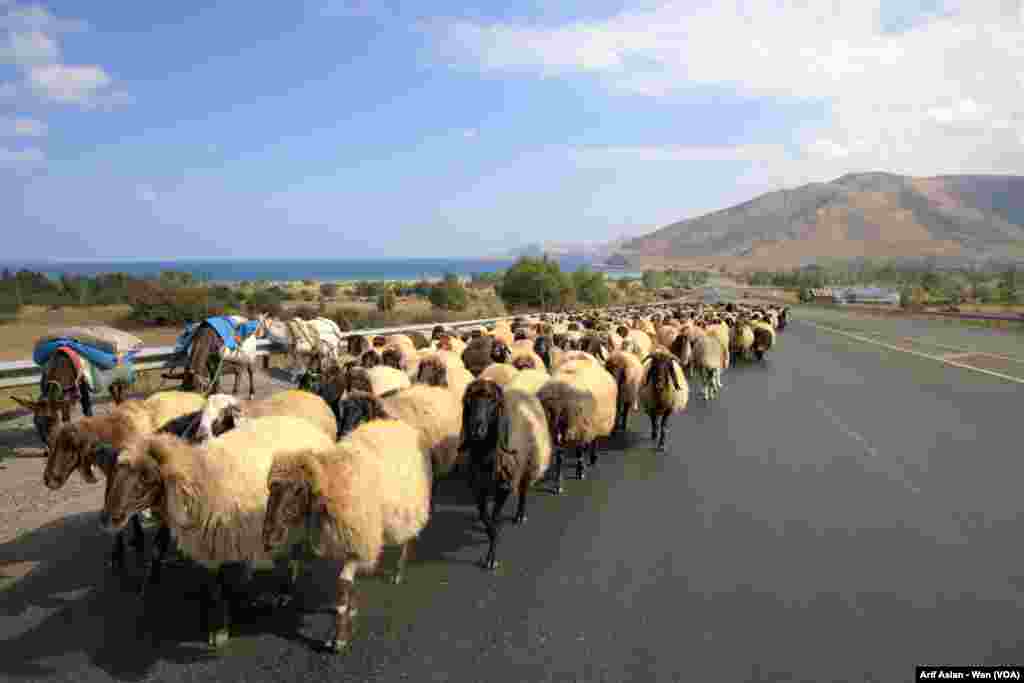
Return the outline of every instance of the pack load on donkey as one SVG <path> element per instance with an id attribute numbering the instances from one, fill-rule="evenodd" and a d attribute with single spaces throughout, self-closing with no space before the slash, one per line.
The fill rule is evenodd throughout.
<path id="1" fill-rule="evenodd" d="M 45 445 L 51 431 L 63 421 L 69 421 L 71 404 L 78 399 L 84 415 L 92 416 L 92 396 L 108 393 L 116 403 L 120 403 L 127 388 L 134 384 L 136 377 L 134 358 L 143 345 L 142 339 L 103 324 L 56 329 L 37 340 L 32 359 L 42 370 L 39 399 L 35 401 L 14 400 L 33 412 L 36 429 Z"/>
<path id="2" fill-rule="evenodd" d="M 251 399 L 254 395 L 253 372 L 252 367 L 256 360 L 255 341 L 264 335 L 264 326 L 260 320 L 250 321 L 240 316 L 214 316 L 197 323 L 190 323 L 176 341 L 173 358 L 169 364 L 170 369 L 183 364 L 183 371 L 179 374 L 164 374 L 165 379 L 182 379 L 182 389 L 186 391 L 200 391 L 206 393 L 215 393 L 219 391 L 220 380 L 225 371 L 235 375 L 234 394 L 238 391 L 241 368 L 248 371 Z"/>

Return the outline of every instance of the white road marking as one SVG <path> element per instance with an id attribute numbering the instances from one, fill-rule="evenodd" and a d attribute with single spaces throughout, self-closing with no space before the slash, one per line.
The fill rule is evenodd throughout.
<path id="1" fill-rule="evenodd" d="M 816 328 L 874 345 L 936 361 L 954 367 L 984 374 L 1020 384 L 1024 384 L 1024 379 L 954 361 L 944 357 L 913 350 L 893 345 L 873 339 L 809 321 L 800 321 Z"/>

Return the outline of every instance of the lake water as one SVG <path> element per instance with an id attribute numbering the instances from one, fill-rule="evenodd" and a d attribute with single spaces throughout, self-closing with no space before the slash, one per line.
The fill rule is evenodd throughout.
<path id="1" fill-rule="evenodd" d="M 220 260 L 198 261 L 28 262 L 0 263 L 0 267 L 6 267 L 15 270 L 22 268 L 43 272 L 53 277 L 63 274 L 92 276 L 103 273 L 122 272 L 139 277 L 156 275 L 165 270 L 187 271 L 204 281 L 228 281 L 257 280 L 284 281 L 308 279 L 322 281 L 387 280 L 417 280 L 423 278 L 437 278 L 449 273 L 464 276 L 506 269 L 513 264 L 512 260 L 427 259 L 396 259 L 392 260 Z M 571 271 L 590 263 L 581 257 L 559 258 L 561 269 Z M 620 271 L 608 271 L 609 278 L 639 277 L 639 273 Z"/>

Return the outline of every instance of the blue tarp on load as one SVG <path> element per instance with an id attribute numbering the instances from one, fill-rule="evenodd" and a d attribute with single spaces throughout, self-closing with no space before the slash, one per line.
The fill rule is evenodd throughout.
<path id="1" fill-rule="evenodd" d="M 236 334 L 243 339 L 253 333 L 259 325 L 258 321 L 250 321 L 235 327 L 230 319 L 223 317 L 210 317 L 199 323 L 195 323 L 188 325 L 183 333 L 178 338 L 175 345 L 175 353 L 179 354 L 187 351 L 191 344 L 192 340 L 202 323 L 209 324 L 218 334 L 227 348 L 233 350 L 237 348 L 237 343 L 235 339 Z"/>
<path id="2" fill-rule="evenodd" d="M 40 367 L 45 367 L 56 349 L 62 346 L 69 347 L 102 370 L 110 370 L 118 365 L 118 359 L 115 355 L 78 342 L 71 339 L 58 339 L 36 345 L 33 355 L 33 361 Z M 137 352 L 131 352 L 123 357 L 129 363 Z"/>

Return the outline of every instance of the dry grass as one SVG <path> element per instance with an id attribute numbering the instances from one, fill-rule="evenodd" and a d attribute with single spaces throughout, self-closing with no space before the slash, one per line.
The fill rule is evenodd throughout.
<path id="1" fill-rule="evenodd" d="M 171 345 L 182 331 L 178 328 L 156 327 L 140 327 L 125 321 L 131 307 L 125 305 L 118 306 L 68 307 L 54 310 L 44 307 L 30 306 L 25 308 L 14 322 L 0 326 L 0 361 L 10 361 L 30 359 L 36 341 L 52 329 L 67 326 L 90 324 L 110 325 L 130 332 L 141 338 L 147 346 Z"/>

